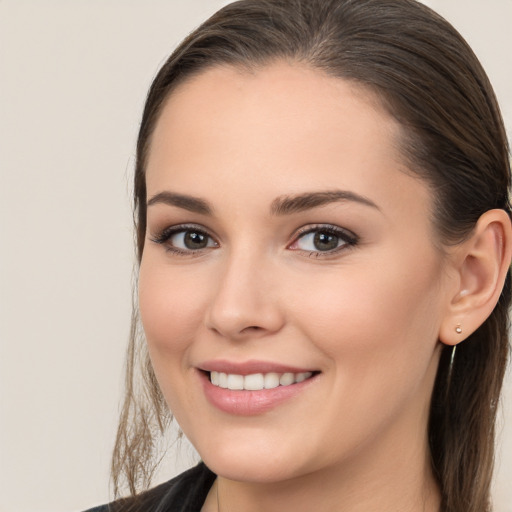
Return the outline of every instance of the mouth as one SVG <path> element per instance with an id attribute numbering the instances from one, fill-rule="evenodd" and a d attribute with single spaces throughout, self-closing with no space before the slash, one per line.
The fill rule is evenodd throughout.
<path id="1" fill-rule="evenodd" d="M 231 415 L 252 416 L 265 413 L 303 393 L 312 386 L 321 372 L 306 368 L 298 368 L 280 364 L 255 361 L 248 361 L 244 363 L 234 363 L 226 361 L 204 362 L 198 369 L 206 398 L 216 408 Z"/>
<path id="2" fill-rule="evenodd" d="M 263 373 L 254 373 L 246 375 L 214 371 L 204 373 L 206 373 L 211 384 L 217 387 L 234 391 L 258 391 L 290 386 L 303 382 L 311 378 L 320 372 L 307 371 L 295 373 L 289 372 L 279 373 L 275 372 Z"/>

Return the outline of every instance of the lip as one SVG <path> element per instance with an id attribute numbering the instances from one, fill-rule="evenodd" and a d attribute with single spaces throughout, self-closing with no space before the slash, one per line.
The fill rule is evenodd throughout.
<path id="1" fill-rule="evenodd" d="M 236 362 L 225 360 L 213 360 L 211 361 L 207 361 L 198 365 L 197 368 L 204 371 L 209 372 L 215 371 L 220 372 L 241 375 L 248 375 L 258 373 L 294 373 L 317 372 L 317 369 L 295 367 L 278 363 L 264 361 L 252 360 L 241 362 Z"/>
<path id="2" fill-rule="evenodd" d="M 241 416 L 252 416 L 265 413 L 292 399 L 303 392 L 316 381 L 319 375 L 319 371 L 260 361 L 250 361 L 239 363 L 217 360 L 206 362 L 197 367 L 199 376 L 206 398 L 214 407 L 227 414 Z M 210 381 L 207 373 L 212 371 L 242 375 L 247 375 L 255 373 L 268 373 L 272 372 L 279 373 L 291 373 L 314 372 L 313 376 L 301 382 L 286 386 L 280 386 L 276 388 L 253 391 L 245 390 L 231 390 L 213 385 Z"/>

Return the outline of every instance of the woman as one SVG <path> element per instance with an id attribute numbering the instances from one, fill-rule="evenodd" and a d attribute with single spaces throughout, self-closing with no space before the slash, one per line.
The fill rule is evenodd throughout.
<path id="1" fill-rule="evenodd" d="M 139 336 L 139 318 L 135 313 L 128 359 L 127 392 L 112 465 L 116 490 L 124 477 L 134 496 L 114 503 L 109 510 L 293 511 L 489 511 L 496 408 L 508 355 L 507 309 L 510 299 L 511 224 L 509 200 L 510 166 L 503 122 L 489 81 L 469 47 L 448 23 L 414 0 L 244 0 L 225 7 L 190 35 L 165 63 L 150 88 L 139 133 L 135 182 L 135 200 L 139 262 L 138 307 L 146 341 Z M 205 462 L 174 480 L 135 497 L 140 487 L 148 487 L 157 454 L 154 447 L 170 423 L 170 410 Z M 144 378 L 141 390 L 135 380 L 139 363 Z"/>

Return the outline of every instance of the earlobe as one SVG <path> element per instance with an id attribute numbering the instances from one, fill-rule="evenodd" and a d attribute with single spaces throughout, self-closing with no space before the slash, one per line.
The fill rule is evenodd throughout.
<path id="1" fill-rule="evenodd" d="M 504 210 L 495 209 L 486 212 L 480 217 L 470 238 L 461 244 L 456 252 L 457 266 L 457 289 L 453 293 L 440 329 L 439 338 L 442 343 L 449 345 L 455 345 L 464 340 L 477 329 L 491 314 L 500 296 L 510 264 L 512 249 L 512 231 L 510 218 Z"/>

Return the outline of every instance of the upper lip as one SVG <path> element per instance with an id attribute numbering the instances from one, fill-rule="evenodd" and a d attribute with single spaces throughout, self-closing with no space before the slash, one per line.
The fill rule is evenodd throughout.
<path id="1" fill-rule="evenodd" d="M 259 373 L 297 373 L 312 372 L 316 370 L 309 368 L 302 368 L 274 362 L 252 360 L 241 362 L 236 362 L 225 360 L 216 359 L 216 360 L 205 361 L 197 366 L 200 370 L 210 372 L 214 371 L 228 374 L 247 375 Z"/>

